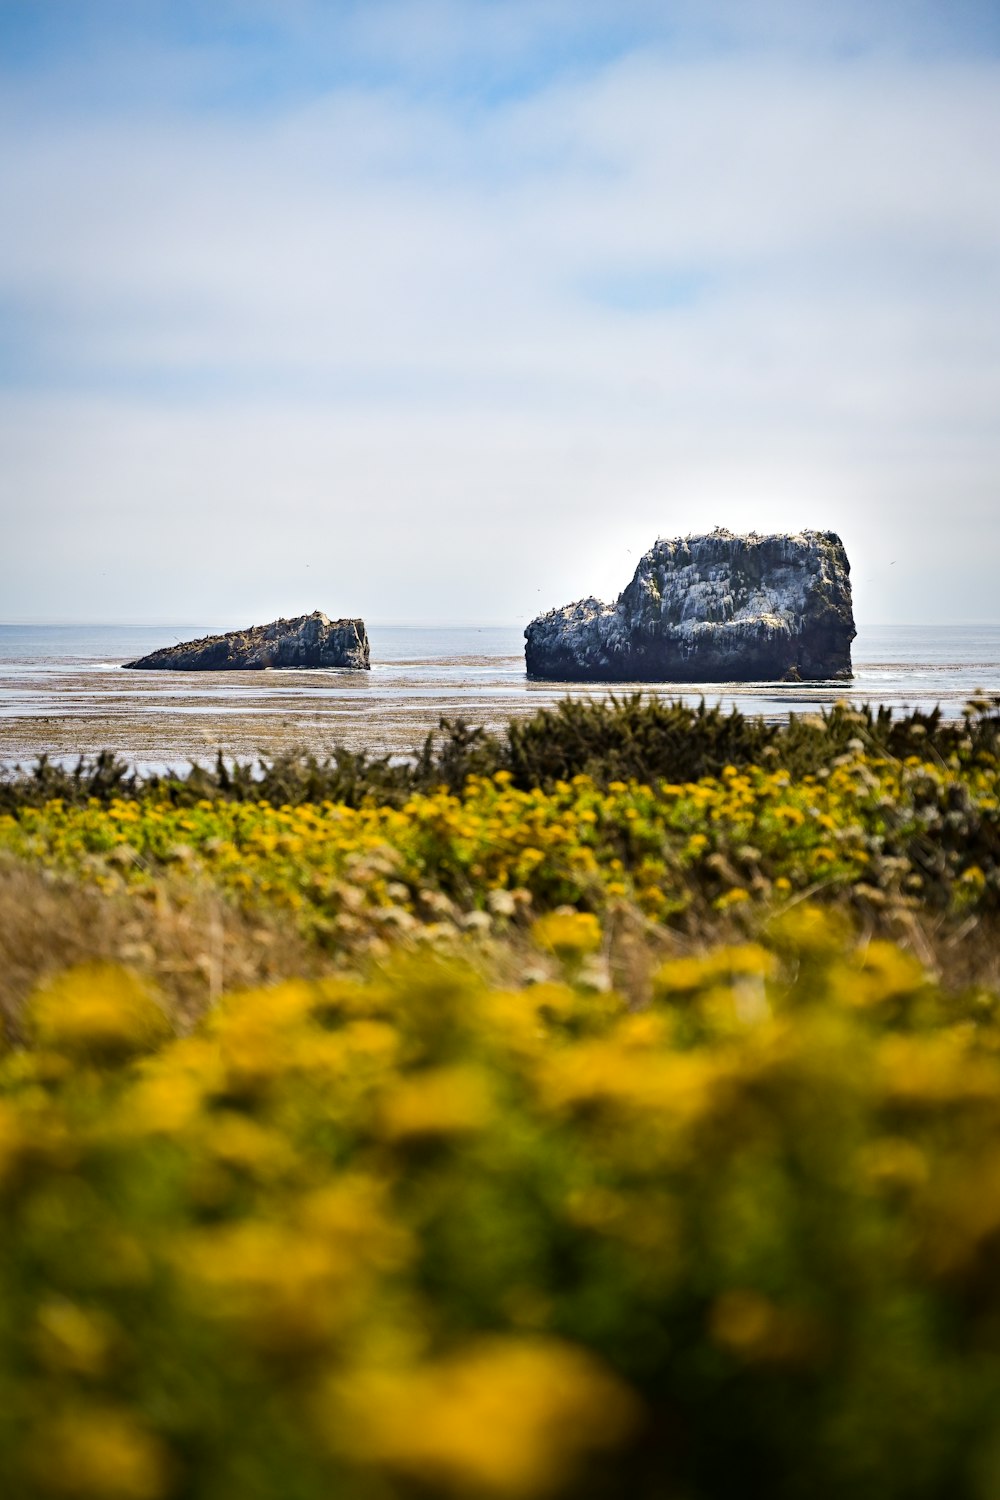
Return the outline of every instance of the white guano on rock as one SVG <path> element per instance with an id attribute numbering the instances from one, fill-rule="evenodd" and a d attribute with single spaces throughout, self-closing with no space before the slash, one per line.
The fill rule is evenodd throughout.
<path id="1" fill-rule="evenodd" d="M 370 666 L 370 649 L 364 621 L 358 618 L 346 618 L 332 621 L 320 610 L 310 614 L 190 641 L 161 649 L 123 665 L 131 669 L 193 671 L 341 668 L 368 670 Z"/>
<path id="2" fill-rule="evenodd" d="M 738 535 L 721 528 L 707 534 L 658 541 L 641 559 L 631 582 L 612 605 L 590 597 L 539 616 L 525 629 L 527 674 L 555 680 L 701 682 L 846 679 L 852 675 L 850 647 L 855 634 L 849 564 L 842 541 L 835 533 L 807 530 L 796 533 Z"/>

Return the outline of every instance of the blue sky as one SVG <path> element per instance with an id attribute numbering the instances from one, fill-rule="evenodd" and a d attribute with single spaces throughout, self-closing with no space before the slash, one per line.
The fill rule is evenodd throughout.
<path id="1" fill-rule="evenodd" d="M 706 529 L 837 528 L 848 543 L 860 620 L 995 619 L 1000 537 L 1000 7 L 974 0 L 818 4 L 777 0 L 364 0 L 1 0 L 0 22 L 0 504 L 8 544 L 0 560 L 0 618 L 189 619 L 235 623 L 313 608 L 380 619 L 515 621 L 584 593 L 616 594 L 654 537 Z"/>

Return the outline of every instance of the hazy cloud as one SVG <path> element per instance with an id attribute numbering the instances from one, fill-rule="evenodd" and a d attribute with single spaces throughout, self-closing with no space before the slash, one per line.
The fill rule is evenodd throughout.
<path id="1" fill-rule="evenodd" d="M 1000 457 L 1000 197 L 1000 62 L 990 7 L 963 5 L 622 4 L 534 0 L 274 6 L 263 1 L 210 8 L 95 6 L 83 31 L 64 16 L 47 37 L 8 25 L 9 87 L 0 116 L 0 319 L 0 494 L 8 543 L 0 570 L 0 616 L 241 618 L 317 606 L 374 617 L 515 619 L 590 589 L 615 593 L 655 535 L 708 527 L 836 526 L 855 561 L 859 613 L 865 619 L 994 618 Z"/>

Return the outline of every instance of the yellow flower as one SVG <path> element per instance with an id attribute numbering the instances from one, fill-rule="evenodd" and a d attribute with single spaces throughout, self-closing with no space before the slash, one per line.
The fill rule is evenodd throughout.
<path id="1" fill-rule="evenodd" d="M 542 1059 L 538 1076 L 544 1102 L 556 1111 L 585 1115 L 656 1116 L 668 1122 L 685 1123 L 695 1120 L 710 1106 L 720 1070 L 716 1060 L 698 1052 L 663 1053 L 638 1046 L 627 1028 L 624 1037 L 579 1043 Z"/>
<path id="2" fill-rule="evenodd" d="M 735 906 L 750 900 L 749 892 L 743 887 L 733 887 L 719 896 L 713 904 L 716 910 L 721 912 Z"/>
<path id="3" fill-rule="evenodd" d="M 16 1167 L 21 1157 L 25 1142 L 25 1132 L 18 1110 L 6 1101 L 0 1100 L 0 1187 L 4 1184 L 6 1178 Z"/>
<path id="4" fill-rule="evenodd" d="M 884 1136 L 876 1139 L 862 1150 L 860 1164 L 863 1175 L 872 1188 L 914 1188 L 923 1186 L 928 1176 L 928 1164 L 925 1154 L 915 1145 L 904 1138 L 893 1136 Z"/>
<path id="5" fill-rule="evenodd" d="M 259 1220 L 248 1220 L 213 1230 L 196 1232 L 181 1239 L 175 1247 L 175 1261 L 205 1315 L 238 1329 L 252 1349 L 267 1356 L 308 1357 L 322 1350 L 356 1307 L 357 1276 L 362 1269 L 349 1247 L 326 1236 Z"/>
<path id="6" fill-rule="evenodd" d="M 688 957 L 669 960 L 658 969 L 653 980 L 655 993 L 659 998 L 668 1000 L 675 997 L 707 990 L 720 984 L 735 983 L 742 979 L 764 979 L 774 976 L 777 966 L 774 956 L 758 944 L 742 944 L 722 948 L 701 957 Z"/>
<path id="7" fill-rule="evenodd" d="M 167 1456 L 160 1442 L 145 1430 L 125 1411 L 105 1405 L 82 1404 L 46 1420 L 31 1436 L 25 1466 L 42 1494 L 72 1500 L 158 1500 L 168 1489 L 169 1472 Z"/>
<path id="8" fill-rule="evenodd" d="M 125 1102 L 123 1120 L 131 1131 L 138 1133 L 173 1135 L 184 1131 L 197 1116 L 202 1104 L 205 1090 L 203 1081 L 194 1074 L 172 1067 L 140 1080 L 130 1092 Z"/>
<path id="9" fill-rule="evenodd" d="M 993 1106 L 1000 1097 L 1000 1072 L 994 1059 L 970 1052 L 961 1033 L 957 1029 L 924 1036 L 887 1036 L 878 1049 L 885 1094 L 894 1103 L 921 1110 L 934 1110 L 960 1104 Z"/>
<path id="10" fill-rule="evenodd" d="M 86 1310 L 63 1297 L 51 1297 L 39 1307 L 33 1345 L 42 1363 L 50 1369 L 69 1371 L 86 1376 L 99 1376 L 106 1371 L 112 1340 L 112 1331 L 107 1317 L 95 1310 Z"/>
<path id="11" fill-rule="evenodd" d="M 398 1082 L 384 1103 L 381 1118 L 381 1131 L 389 1139 L 461 1135 L 480 1131 L 491 1123 L 493 1112 L 487 1080 L 481 1072 L 471 1067 L 449 1067 L 423 1070 Z"/>
<path id="12" fill-rule="evenodd" d="M 37 1043 L 73 1056 L 95 1060 L 112 1061 L 150 1050 L 168 1035 L 171 1027 L 144 982 L 128 970 L 108 964 L 88 964 L 66 970 L 35 991 L 26 1005 L 26 1024 Z"/>
<path id="13" fill-rule="evenodd" d="M 355 1459 L 464 1498 L 481 1495 L 523 1497 L 541 1496 L 569 1481 L 586 1452 L 617 1446 L 635 1425 L 639 1411 L 633 1395 L 586 1353 L 572 1346 L 546 1340 L 498 1339 L 477 1344 L 445 1359 L 409 1369 L 356 1372 L 333 1395 L 340 1409 L 339 1444 Z"/>
<path id="14" fill-rule="evenodd" d="M 598 950 L 601 944 L 601 929 L 597 917 L 590 913 L 583 913 L 570 910 L 560 910 L 538 919 L 532 926 L 532 936 L 539 947 L 563 959 L 575 959 Z"/>
<path id="15" fill-rule="evenodd" d="M 841 973 L 835 972 L 834 992 L 847 1004 L 861 1009 L 895 1001 L 910 995 L 918 994 L 927 988 L 929 979 L 921 964 L 911 955 L 905 953 L 893 944 L 885 941 L 873 941 L 860 953 L 860 961 L 852 964 Z"/>
<path id="16" fill-rule="evenodd" d="M 363 1173 L 345 1173 L 334 1181 L 306 1195 L 296 1207 L 295 1216 L 305 1232 L 336 1244 L 358 1260 L 360 1265 L 381 1271 L 394 1270 L 406 1262 L 413 1248 L 410 1234 L 404 1226 L 391 1218 L 391 1203 L 385 1183 Z"/>
<path id="17" fill-rule="evenodd" d="M 842 951 L 850 942 L 850 923 L 843 914 L 822 908 L 814 904 L 800 904 L 781 913 L 768 924 L 768 937 L 779 947 L 817 957 L 830 957 Z"/>

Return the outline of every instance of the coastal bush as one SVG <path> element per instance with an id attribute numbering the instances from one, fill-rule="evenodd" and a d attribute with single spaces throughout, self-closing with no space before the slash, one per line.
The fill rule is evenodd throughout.
<path id="1" fill-rule="evenodd" d="M 154 888 L 172 871 L 217 891 L 244 909 L 292 911 L 303 931 L 338 945 L 380 912 L 404 928 L 437 917 L 443 900 L 465 913 L 485 912 L 500 919 L 511 891 L 543 910 L 565 904 L 600 913 L 617 900 L 630 901 L 650 918 L 697 926 L 706 913 L 814 892 L 848 900 L 873 912 L 910 906 L 948 915 L 994 910 L 1000 882 L 1000 808 L 996 759 L 981 752 L 953 759 L 874 756 L 857 739 L 818 771 L 796 777 L 771 765 L 725 766 L 720 775 L 683 783 L 596 782 L 585 774 L 529 791 L 518 789 L 510 771 L 469 779 L 462 793 L 415 793 L 402 804 L 270 803 L 207 798 L 179 806 L 157 788 L 138 798 L 73 804 L 58 800 L 0 815 L 0 850 L 112 890 Z"/>
<path id="2" fill-rule="evenodd" d="M 766 923 L 758 939 L 662 962 L 640 1010 L 587 976 L 603 935 L 594 915 L 565 912 L 528 928 L 524 942 L 559 971 L 539 984 L 499 984 L 468 961 L 398 942 L 366 971 L 227 994 L 192 1032 L 171 1035 L 158 999 L 128 971 L 77 965 L 28 998 L 21 1046 L 0 1053 L 0 1492 L 26 1500 L 232 1500 L 232 1496 L 401 1500 L 752 1496 L 781 1500 L 987 1500 L 1000 1486 L 995 1414 L 1000 1402 L 1000 1198 L 1000 999 L 989 991 L 945 992 L 912 957 L 888 942 L 857 940 L 843 918 L 802 902 Z"/>

